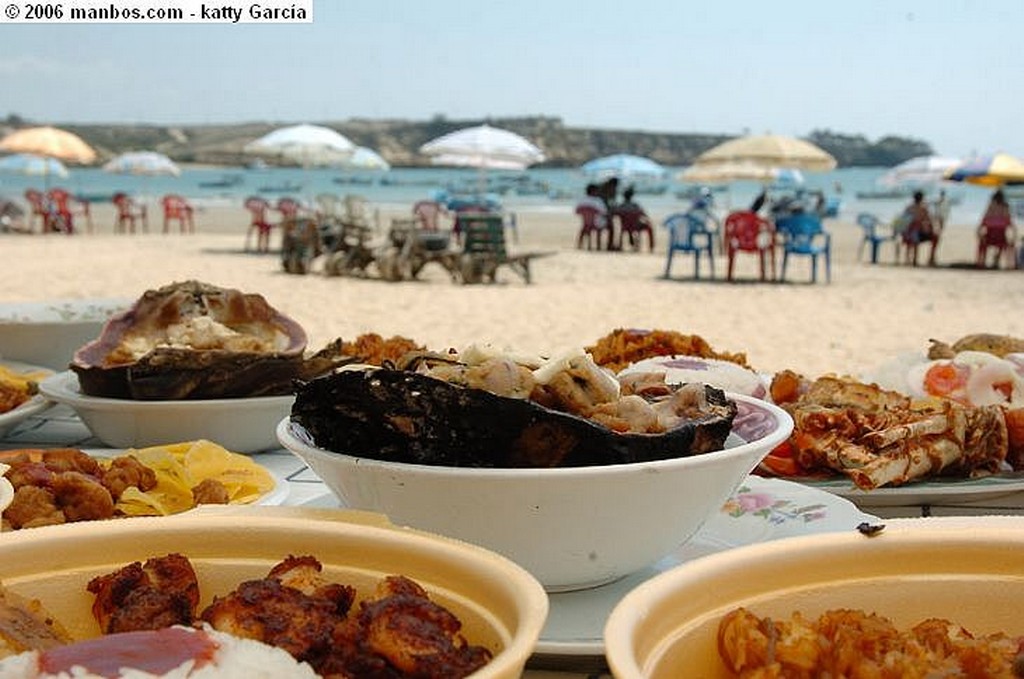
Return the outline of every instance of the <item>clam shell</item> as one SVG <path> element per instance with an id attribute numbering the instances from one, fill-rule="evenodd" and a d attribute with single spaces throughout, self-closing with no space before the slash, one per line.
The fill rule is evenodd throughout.
<path id="1" fill-rule="evenodd" d="M 88 395 L 141 400 L 167 400 L 247 397 L 286 394 L 292 392 L 292 382 L 299 374 L 307 341 L 306 333 L 298 323 L 270 306 L 262 296 L 193 281 L 187 281 L 148 291 L 127 311 L 110 319 L 97 339 L 81 347 L 75 354 L 70 367 L 78 376 L 82 391 Z M 125 356 L 121 343 L 129 336 L 159 338 L 169 326 L 195 316 L 209 316 L 220 325 L 265 339 L 273 349 L 266 351 L 237 351 L 176 346 L 156 346 L 140 357 Z"/>
<path id="2" fill-rule="evenodd" d="M 720 389 L 706 387 L 710 407 L 707 414 L 661 434 L 618 433 L 587 419 L 541 406 L 533 401 L 503 397 L 478 389 L 461 386 L 413 372 L 384 369 L 338 371 L 299 386 L 291 417 L 318 447 L 347 455 L 407 463 L 450 466 L 514 468 L 622 464 L 694 455 L 722 449 L 737 408 Z"/>

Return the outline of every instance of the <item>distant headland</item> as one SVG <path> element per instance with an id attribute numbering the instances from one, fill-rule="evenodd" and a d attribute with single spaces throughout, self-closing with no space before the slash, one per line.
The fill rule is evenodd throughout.
<path id="1" fill-rule="evenodd" d="M 649 157 L 667 166 L 687 166 L 703 151 L 730 138 L 726 135 L 568 127 L 559 118 L 546 116 L 457 120 L 437 116 L 427 121 L 355 118 L 343 121 L 307 121 L 335 129 L 358 145 L 374 149 L 395 167 L 429 166 L 429 160 L 417 152 L 422 144 L 440 135 L 465 127 L 485 123 L 521 134 L 541 147 L 549 159 L 539 167 L 576 167 L 593 158 L 616 153 L 630 153 Z M 252 160 L 241 151 L 246 143 L 276 128 L 293 122 L 247 122 L 228 124 L 163 125 L 151 124 L 78 124 L 72 122 L 53 124 L 76 133 L 97 149 L 102 157 L 109 157 L 128 150 L 158 150 L 178 162 L 221 165 L 241 165 Z M 872 142 L 862 135 L 816 130 L 803 137 L 830 152 L 842 167 L 869 166 L 892 166 L 913 157 L 933 153 L 931 145 L 923 140 L 888 135 Z M 0 124 L 0 136 L 20 126 L 40 124 L 11 113 Z"/>

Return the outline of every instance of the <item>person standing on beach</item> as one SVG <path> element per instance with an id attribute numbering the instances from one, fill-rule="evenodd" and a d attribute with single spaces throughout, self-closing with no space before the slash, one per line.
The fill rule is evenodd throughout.
<path id="1" fill-rule="evenodd" d="M 905 211 L 907 225 L 903 235 L 903 239 L 906 246 L 906 263 L 917 266 L 918 246 L 924 242 L 930 242 L 930 247 L 928 266 L 936 267 L 936 251 L 940 235 L 940 231 L 932 218 L 924 199 L 924 193 L 919 190 L 914 192 L 912 201 Z"/>

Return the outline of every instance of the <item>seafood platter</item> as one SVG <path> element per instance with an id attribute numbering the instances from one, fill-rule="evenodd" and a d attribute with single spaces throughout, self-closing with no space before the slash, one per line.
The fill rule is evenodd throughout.
<path id="1" fill-rule="evenodd" d="M 744 633 L 729 649 L 759 648 L 751 630 L 766 629 L 763 616 L 828 614 L 827 606 L 861 606 L 892 614 L 900 585 L 923 601 L 922 584 L 900 581 L 889 556 L 956 583 L 949 591 L 986 591 L 992 577 L 1015 594 L 1018 581 L 927 550 L 912 521 L 884 526 L 859 508 L 916 502 L 946 493 L 1020 492 L 1018 472 L 1024 472 L 1024 346 L 1005 336 L 977 335 L 933 346 L 876 376 L 763 374 L 748 364 L 745 354 L 714 349 L 700 337 L 667 330 L 616 330 L 586 347 L 549 357 L 479 344 L 429 349 L 408 338 L 367 335 L 313 349 L 302 326 L 257 294 L 187 280 L 148 291 L 110 316 L 55 369 L 7 361 L 17 393 L 8 429 L 53 403 L 67 405 L 110 451 L 18 449 L 0 456 L 0 604 L 59 623 L 52 642 L 13 643 L 0 614 L 0 664 L 0 668 L 61 666 L 57 658 L 117 654 L 118 644 L 162 645 L 160 634 L 181 635 L 183 645 L 221 649 L 181 663 L 277 667 L 296 676 L 520 676 L 530 655 L 604 655 L 619 676 L 677 676 L 688 628 L 699 629 L 695 649 L 716 663 L 708 676 L 743 676 L 743 662 L 710 654 L 718 634 Z M 811 523 L 814 509 L 834 516 L 823 530 L 771 531 L 707 542 L 729 505 L 760 494 L 799 487 L 810 509 L 797 520 Z M 282 508 L 281 482 L 257 462 L 268 451 L 302 462 L 334 495 L 329 505 Z M 253 630 L 253 619 L 311 622 L 291 609 L 317 612 L 316 636 L 298 644 Z M 996 549 L 987 538 L 1014 522 L 970 534 L 960 526 L 944 522 L 935 548 Z M 441 625 L 431 637 L 441 645 L 419 655 L 422 638 L 379 636 L 390 616 Z M 787 577 L 807 584 L 806 607 L 783 610 L 768 585 L 784 585 Z M 603 639 L 593 623 L 575 640 L 565 633 L 571 615 L 601 622 L 613 608 Z M 918 613 L 954 619 L 946 608 L 908 605 L 898 625 L 916 624 Z M 246 610 L 248 586 L 282 606 L 274 612 Z M 874 577 L 884 598 L 834 584 Z M 1000 618 L 978 628 L 980 635 L 1023 633 Z M 719 607 L 708 609 L 685 587 L 724 594 Z M 74 554 L 53 567 L 45 555 L 74 539 Z M 973 629 L 985 618 L 981 606 L 953 622 Z M 822 553 L 849 548 L 830 571 Z M 988 648 L 996 658 L 1006 645 L 994 636 Z M 562 634 L 546 628 L 550 613 Z M 256 644 L 236 649 L 236 636 Z M 946 570 L 925 567 L 934 557 Z"/>

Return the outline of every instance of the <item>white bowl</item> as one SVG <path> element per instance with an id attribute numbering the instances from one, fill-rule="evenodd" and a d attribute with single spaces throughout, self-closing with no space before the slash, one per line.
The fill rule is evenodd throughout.
<path id="1" fill-rule="evenodd" d="M 71 406 L 94 435 L 110 447 L 121 448 L 151 446 L 203 438 L 217 443 L 233 452 L 252 453 L 279 447 L 275 433 L 275 424 L 289 413 L 294 399 L 292 395 L 229 399 L 158 401 L 140 401 L 89 396 L 81 393 L 76 374 L 65 370 L 39 382 L 40 393 L 51 400 Z"/>
<path id="2" fill-rule="evenodd" d="M 632 464 L 546 469 L 461 468 L 397 463 L 354 457 L 318 448 L 285 418 L 276 429 L 281 444 L 302 459 L 347 506 L 384 513 L 394 522 L 462 539 L 494 550 L 525 566 L 550 591 L 581 589 L 613 581 L 653 563 L 687 541 L 724 502 L 766 454 L 789 436 L 793 420 L 782 409 L 754 398 L 730 394 L 741 410 L 724 450 L 696 456 Z"/>
<path id="3" fill-rule="evenodd" d="M 4 437 L 10 430 L 27 418 L 42 412 L 52 407 L 53 403 L 40 394 L 35 394 L 29 400 L 10 410 L 0 414 L 0 438 Z M 40 366 L 23 363 L 16 361 L 0 360 L 0 365 L 19 373 L 25 373 L 41 371 L 52 374 L 50 369 Z"/>
<path id="4" fill-rule="evenodd" d="M 44 302 L 0 303 L 0 357 L 43 366 L 56 370 L 67 369 L 76 350 L 90 341 L 97 338 L 109 318 L 131 306 L 132 301 L 125 299 L 98 299 L 94 300 L 53 300 Z"/>
<path id="5" fill-rule="evenodd" d="M 610 668 L 618 679 L 666 679 L 670 677 L 733 677 L 718 656 L 717 628 L 724 615 L 742 605 L 760 617 L 787 619 L 796 611 L 813 618 L 830 609 L 858 609 L 887 617 L 904 630 L 932 616 L 947 619 L 979 635 L 1002 631 L 1012 636 L 1024 635 L 1019 603 L 1024 600 L 1024 517 L 955 517 L 889 521 L 882 532 L 869 538 L 856 531 L 790 538 L 731 550 L 689 562 L 643 583 L 624 597 L 615 607 L 604 628 L 605 651 Z"/>
<path id="6" fill-rule="evenodd" d="M 177 551 L 191 559 L 200 582 L 201 608 L 246 580 L 265 577 L 271 567 L 289 555 L 314 555 L 323 565 L 326 578 L 354 586 L 361 599 L 383 577 L 400 573 L 420 583 L 434 600 L 452 610 L 463 622 L 462 634 L 469 642 L 489 647 L 495 656 L 474 678 L 519 678 L 547 617 L 548 601 L 539 583 L 515 563 L 483 549 L 437 536 L 389 525 L 383 517 L 353 512 L 274 507 L 228 508 L 207 506 L 186 514 L 168 517 L 67 524 L 4 534 L 0 544 L 0 579 L 9 591 L 40 602 L 77 639 L 93 638 L 100 632 L 91 612 L 92 597 L 85 589 L 90 579 L 136 561 Z"/>

